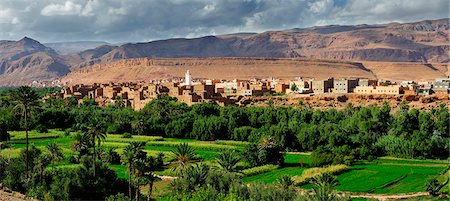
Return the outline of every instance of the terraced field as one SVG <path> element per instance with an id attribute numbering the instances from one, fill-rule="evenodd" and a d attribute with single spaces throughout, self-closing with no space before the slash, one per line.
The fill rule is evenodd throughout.
<path id="1" fill-rule="evenodd" d="M 434 176 L 441 175 L 448 165 L 448 161 L 436 160 L 413 160 L 382 157 L 371 162 L 365 161 L 359 161 L 347 171 L 338 175 L 339 184 L 335 190 L 350 192 L 361 193 L 384 194 L 393 194 L 419 192 L 424 192 L 424 187 L 427 179 Z M 156 156 L 159 152 L 163 152 L 165 156 L 164 160 L 167 164 L 164 170 L 155 172 L 160 175 L 175 176 L 170 164 L 174 159 L 171 153 L 179 143 L 186 143 L 193 147 L 197 156 L 197 161 L 215 165 L 214 158 L 221 152 L 225 150 L 231 150 L 242 151 L 247 142 L 225 141 L 221 140 L 215 141 L 201 141 L 189 139 L 184 139 L 164 138 L 160 136 L 134 136 L 131 138 L 124 138 L 120 135 L 108 135 L 102 146 L 114 148 L 118 153 L 122 152 L 124 147 L 130 142 L 137 141 L 146 141 L 145 151 L 149 154 Z M 286 153 L 285 158 L 284 165 L 279 167 L 271 168 L 250 176 L 243 175 L 242 181 L 246 183 L 258 182 L 269 183 L 275 182 L 284 175 L 293 176 L 301 176 L 304 170 L 308 169 L 311 162 L 310 157 L 308 153 Z M 45 151 L 45 146 L 50 143 L 54 142 L 61 146 L 66 156 L 78 154 L 71 149 L 74 139 L 71 137 L 77 133 L 72 132 L 66 137 L 63 131 L 50 130 L 49 133 L 41 134 L 34 131 L 30 131 L 30 143 L 40 149 Z M 12 136 L 11 144 L 11 148 L 0 150 L 0 154 L 4 157 L 19 157 L 21 149 L 25 147 L 25 135 L 23 131 L 17 132 L 10 132 Z M 127 178 L 127 168 L 123 165 L 110 165 L 120 178 Z M 78 164 L 70 164 L 66 159 L 59 163 L 50 165 L 48 168 L 74 168 Z M 163 195 L 169 182 L 165 181 L 160 181 L 156 183 L 157 191 Z M 243 170 L 249 167 L 245 162 L 239 162 L 239 169 Z M 304 185 L 301 188 L 309 189 L 311 185 Z"/>

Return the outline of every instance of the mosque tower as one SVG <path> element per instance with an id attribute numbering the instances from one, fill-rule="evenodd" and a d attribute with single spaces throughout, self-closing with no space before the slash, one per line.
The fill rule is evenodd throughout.
<path id="1" fill-rule="evenodd" d="M 185 74 L 185 85 L 189 86 L 192 85 L 192 80 L 191 75 L 189 70 L 187 70 L 187 72 Z"/>

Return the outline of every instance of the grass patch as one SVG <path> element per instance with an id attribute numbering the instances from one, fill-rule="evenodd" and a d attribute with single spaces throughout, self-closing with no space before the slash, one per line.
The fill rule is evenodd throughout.
<path id="1" fill-rule="evenodd" d="M 372 162 L 379 163 L 388 163 L 403 164 L 417 164 L 415 165 L 422 164 L 426 165 L 429 164 L 439 164 L 446 165 L 450 162 L 449 161 L 443 160 L 424 160 L 406 159 L 401 159 L 390 157 L 381 157 L 376 159 Z"/>
<path id="2" fill-rule="evenodd" d="M 308 183 L 312 178 L 320 174 L 326 173 L 330 173 L 336 175 L 348 170 L 349 170 L 349 167 L 345 165 L 339 164 L 341 165 L 332 165 L 324 167 L 318 167 L 306 169 L 302 174 L 301 176 L 297 176 L 293 177 L 294 182 L 296 185 L 300 185 Z"/>
<path id="3" fill-rule="evenodd" d="M 163 137 L 159 136 L 145 136 L 133 135 L 132 138 L 123 138 L 122 135 L 112 134 L 108 134 L 106 139 L 105 142 L 121 142 L 126 143 L 138 141 L 148 142 L 149 141 L 162 141 L 163 139 Z"/>
<path id="4" fill-rule="evenodd" d="M 262 165 L 264 166 L 259 166 L 243 170 L 241 172 L 243 175 L 248 177 L 249 176 L 255 175 L 271 171 L 277 169 L 278 169 L 279 166 L 277 165 Z"/>
<path id="5" fill-rule="evenodd" d="M 357 165 L 352 167 L 351 171 L 342 174 L 338 176 L 341 185 L 336 187 L 337 190 L 356 192 L 368 192 L 374 189 L 374 193 L 383 193 L 390 194 L 416 192 L 423 192 L 425 184 L 428 178 L 439 173 L 444 167 L 434 167 L 412 166 L 399 166 L 375 164 L 369 165 Z M 395 183 L 384 188 L 382 186 L 403 176 L 403 175 L 407 175 L 406 177 Z"/>
<path id="6" fill-rule="evenodd" d="M 243 149 L 242 147 L 227 145 L 216 144 L 213 142 L 197 141 L 199 142 L 185 142 L 190 146 L 195 149 L 200 150 L 211 150 L 215 151 L 232 150 L 238 150 Z M 149 146 L 168 147 L 174 147 L 178 146 L 181 142 L 173 141 L 151 141 L 146 143 Z"/>
<path id="7" fill-rule="evenodd" d="M 251 176 L 243 178 L 242 181 L 247 183 L 254 182 L 274 183 L 275 181 L 285 175 L 292 176 L 290 177 L 301 175 L 302 173 L 306 168 L 298 167 L 283 167 L 285 168 L 281 168 L 270 171 L 264 173 Z"/>
<path id="8" fill-rule="evenodd" d="M 288 166 L 297 166 L 308 165 L 311 163 L 310 155 L 302 154 L 285 154 L 284 157 L 284 163 Z"/>
<path id="9" fill-rule="evenodd" d="M 108 167 L 115 171 L 118 178 L 127 179 L 128 177 L 128 171 L 126 166 L 124 165 L 115 165 L 111 164 L 107 166 L 110 166 Z"/>
<path id="10" fill-rule="evenodd" d="M 217 140 L 216 139 L 215 144 L 227 145 L 240 146 L 245 146 L 251 143 L 243 141 L 224 140 Z"/>

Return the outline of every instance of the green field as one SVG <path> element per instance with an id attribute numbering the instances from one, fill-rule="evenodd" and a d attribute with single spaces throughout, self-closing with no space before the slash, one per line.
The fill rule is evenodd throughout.
<path id="1" fill-rule="evenodd" d="M 407 165 L 407 166 L 400 163 L 398 165 L 384 164 L 373 164 L 352 166 L 352 170 L 337 176 L 341 184 L 335 188 L 338 190 L 357 192 L 382 193 L 385 194 L 407 193 L 414 192 L 424 192 L 425 184 L 429 177 L 438 175 L 446 167 L 445 164 L 438 166 L 429 166 L 417 164 L 418 166 Z"/>
<path id="2" fill-rule="evenodd" d="M 417 160 L 399 159 L 387 157 L 383 157 L 370 161 L 360 161 L 353 165 L 350 170 L 341 174 L 337 177 L 340 183 L 335 190 L 351 192 L 362 192 L 380 194 L 392 194 L 418 192 L 423 192 L 425 184 L 428 178 L 439 175 L 448 165 L 448 161 L 438 160 Z M 175 176 L 170 162 L 174 160 L 171 153 L 177 144 L 183 143 L 187 143 L 194 148 L 197 155 L 197 161 L 202 161 L 215 166 L 214 158 L 221 152 L 228 150 L 234 150 L 239 151 L 243 150 L 247 142 L 241 142 L 221 140 L 215 141 L 201 141 L 189 139 L 183 139 L 165 138 L 158 136 L 133 136 L 133 138 L 122 138 L 121 135 L 108 135 L 102 146 L 115 148 L 118 153 L 122 152 L 124 147 L 130 142 L 137 141 L 146 141 L 145 151 L 150 155 L 156 156 L 160 151 L 165 154 L 164 160 L 167 164 L 164 170 L 155 172 L 160 175 L 164 175 Z M 293 176 L 300 176 L 304 170 L 308 169 L 311 162 L 310 155 L 306 153 L 287 153 L 285 156 L 285 164 L 278 169 L 242 178 L 243 182 L 248 183 L 255 182 L 272 183 L 284 175 Z M 73 140 L 71 136 L 75 134 L 73 131 L 69 136 L 64 136 L 64 131 L 49 130 L 49 133 L 41 134 L 34 131 L 30 131 L 30 143 L 45 152 L 45 146 L 50 143 L 56 143 L 61 146 L 66 157 L 77 153 L 71 150 Z M 25 133 L 22 131 L 12 131 L 11 148 L 0 150 L 0 154 L 4 157 L 19 157 L 21 149 L 25 147 Z M 127 168 L 123 165 L 109 165 L 117 174 L 121 178 L 127 178 Z M 73 168 L 79 166 L 76 164 L 70 164 L 66 159 L 58 163 L 50 165 L 48 168 Z M 168 185 L 168 181 L 158 182 L 158 188 L 163 189 Z M 247 168 L 246 164 L 242 162 L 239 165 L 240 169 Z M 310 188 L 310 185 L 305 185 L 300 188 Z M 160 194 L 164 194 L 164 190 L 161 190 Z"/>

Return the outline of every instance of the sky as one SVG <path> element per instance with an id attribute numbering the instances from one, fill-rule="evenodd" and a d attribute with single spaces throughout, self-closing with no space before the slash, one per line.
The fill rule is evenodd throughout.
<path id="1" fill-rule="evenodd" d="M 429 19 L 449 18 L 449 0 L 0 0 L 0 40 L 18 40 L 27 36 L 43 42 L 74 41 L 104 41 L 113 43 L 132 42 L 144 42 L 162 39 L 175 38 L 191 38 L 209 35 L 217 35 L 241 32 L 259 32 L 335 24 L 344 25 L 388 23 L 393 22 L 411 22 Z"/>

